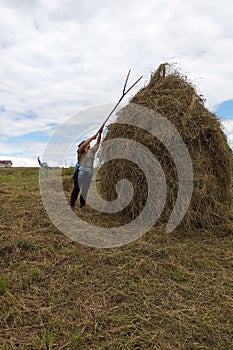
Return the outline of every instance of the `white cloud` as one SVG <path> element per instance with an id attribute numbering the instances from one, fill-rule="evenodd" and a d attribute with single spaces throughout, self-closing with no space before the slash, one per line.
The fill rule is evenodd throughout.
<path id="1" fill-rule="evenodd" d="M 222 123 L 222 124 L 224 128 L 225 132 L 230 133 L 232 133 L 233 135 L 233 119 L 225 119 L 227 120 L 223 120 Z"/>
<path id="2" fill-rule="evenodd" d="M 179 0 L 148 1 L 135 0 L 110 2 L 106 0 L 95 1 L 91 0 L 20 0 L 2 0 L 0 6 L 0 66 L 0 105 L 6 109 L 0 115 L 0 134 L 7 136 L 20 136 L 29 132 L 42 131 L 51 132 L 50 124 L 60 124 L 79 111 L 98 104 L 114 102 L 119 98 L 123 82 L 129 68 L 132 68 L 132 82 L 143 74 L 143 79 L 131 93 L 131 96 L 148 81 L 151 72 L 155 70 L 161 62 L 168 61 L 177 62 L 177 65 L 197 87 L 198 92 L 203 94 L 206 99 L 206 107 L 213 111 L 222 102 L 233 98 L 233 36 L 232 19 L 233 5 L 230 0 L 210 1 L 191 0 L 187 2 Z M 24 116 L 32 111 L 37 117 L 30 120 Z M 79 121 L 85 123 L 85 119 Z"/>
<path id="3" fill-rule="evenodd" d="M 10 157 L 10 158 L 12 162 L 12 166 L 15 167 L 39 167 L 39 165 L 37 161 L 33 159 L 27 158 L 14 157 Z"/>
<path id="4" fill-rule="evenodd" d="M 222 123 L 223 127 L 223 131 L 224 131 L 227 137 L 228 142 L 232 149 L 233 149 L 233 119 L 225 119 L 227 120 L 223 120 Z"/>

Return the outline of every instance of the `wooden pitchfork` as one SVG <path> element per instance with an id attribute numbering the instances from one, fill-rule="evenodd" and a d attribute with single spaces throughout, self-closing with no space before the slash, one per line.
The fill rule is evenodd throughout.
<path id="1" fill-rule="evenodd" d="M 114 112 L 122 100 L 125 96 L 139 81 L 143 76 L 142 76 L 138 79 L 126 90 L 126 88 L 129 77 L 131 70 L 132 69 L 130 69 L 127 75 L 124 85 L 122 94 L 119 100 L 116 104 L 112 110 L 108 115 L 104 121 L 98 132 L 99 132 L 101 128 L 102 129 L 110 117 Z"/>

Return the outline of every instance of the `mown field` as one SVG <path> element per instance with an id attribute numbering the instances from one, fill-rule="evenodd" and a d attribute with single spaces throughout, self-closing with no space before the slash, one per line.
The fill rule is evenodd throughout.
<path id="1" fill-rule="evenodd" d="M 233 236 L 217 235 L 213 232 L 183 232 L 178 229 L 173 233 L 165 234 L 163 227 L 154 228 L 139 240 L 125 246 L 109 249 L 100 249 L 84 246 L 70 240 L 56 229 L 50 221 L 41 201 L 39 183 L 39 169 L 33 168 L 0 169 L 0 349 L 42 350 L 108 350 L 233 350 Z"/>

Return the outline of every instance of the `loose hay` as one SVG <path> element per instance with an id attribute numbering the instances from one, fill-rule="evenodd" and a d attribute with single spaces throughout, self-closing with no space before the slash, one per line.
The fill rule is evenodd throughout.
<path id="1" fill-rule="evenodd" d="M 160 114 L 174 124 L 181 136 L 189 152 L 193 164 L 194 182 L 193 194 L 189 208 L 180 226 L 187 229 L 214 229 L 219 232 L 224 233 L 232 232 L 231 210 L 232 196 L 231 188 L 232 180 L 232 153 L 217 117 L 204 107 L 204 99 L 198 95 L 195 89 L 188 79 L 169 64 L 162 64 L 156 72 L 152 74 L 149 84 L 143 88 L 131 99 L 131 103 L 146 107 Z M 159 225 L 167 223 L 176 200 L 178 187 L 177 171 L 171 156 L 163 144 L 152 135 L 141 129 L 133 126 L 120 124 L 125 117 L 129 120 L 136 117 L 143 118 L 143 114 L 137 116 L 132 112 L 129 104 L 118 113 L 116 123 L 108 125 L 108 131 L 104 141 L 119 138 L 132 139 L 146 146 L 157 158 L 162 167 L 166 177 L 167 187 L 167 196 L 166 205 L 160 218 Z M 128 222 L 142 211 L 147 197 L 147 183 L 142 171 L 132 162 L 122 159 L 115 159 L 102 166 L 99 172 L 101 176 L 100 190 L 104 199 L 113 200 L 117 196 L 115 186 L 120 179 L 127 178 L 134 186 L 134 197 L 129 205 L 114 217 Z M 104 163 L 104 151 L 99 158 Z M 122 148 L 122 158 L 125 152 Z"/>
<path id="2" fill-rule="evenodd" d="M 233 327 L 232 306 L 233 269 L 232 236 L 220 238 L 210 233 L 184 236 L 177 232 L 171 235 L 156 228 L 139 240 L 123 247 L 111 249 L 95 249 L 72 242 L 59 232 L 50 221 L 41 200 L 38 172 L 36 168 L 17 168 L 0 169 L 0 297 L 0 348 L 16 350 L 62 349 L 67 350 L 132 349 L 201 350 L 224 350 L 232 348 L 232 331 Z"/>

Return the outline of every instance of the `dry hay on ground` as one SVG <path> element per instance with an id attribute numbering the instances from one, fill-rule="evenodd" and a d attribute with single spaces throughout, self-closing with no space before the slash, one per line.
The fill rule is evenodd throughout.
<path id="1" fill-rule="evenodd" d="M 190 206 L 180 226 L 189 229 L 213 229 L 222 233 L 231 232 L 232 222 L 230 217 L 232 198 L 231 186 L 232 176 L 232 153 L 217 117 L 205 108 L 203 98 L 197 94 L 195 89 L 185 76 L 168 64 L 162 64 L 152 76 L 150 82 L 131 99 L 130 103 L 146 107 L 160 114 L 174 124 L 181 136 L 189 152 L 192 161 L 194 178 L 194 187 Z M 104 141 L 119 138 L 133 139 L 147 147 L 158 159 L 166 176 L 167 192 L 166 205 L 158 223 L 167 223 L 176 200 L 178 187 L 177 172 L 174 161 L 164 145 L 159 140 L 143 130 L 133 126 L 120 124 L 125 117 L 129 120 L 138 117 L 144 119 L 143 113 L 138 116 L 133 112 L 129 104 L 118 113 L 118 117 L 115 123 L 108 126 L 108 131 Z M 139 167 L 125 159 L 115 159 L 105 164 L 100 170 L 102 181 L 100 185 L 102 194 L 106 199 L 111 200 L 116 198 L 115 184 L 121 179 L 126 178 L 133 184 L 135 192 L 131 203 L 118 214 L 114 214 L 115 218 L 122 219 L 129 221 L 141 212 L 147 198 L 147 185 L 145 177 Z M 99 156 L 103 163 L 105 158 L 104 152 Z M 122 158 L 124 153 L 122 148 Z"/>

